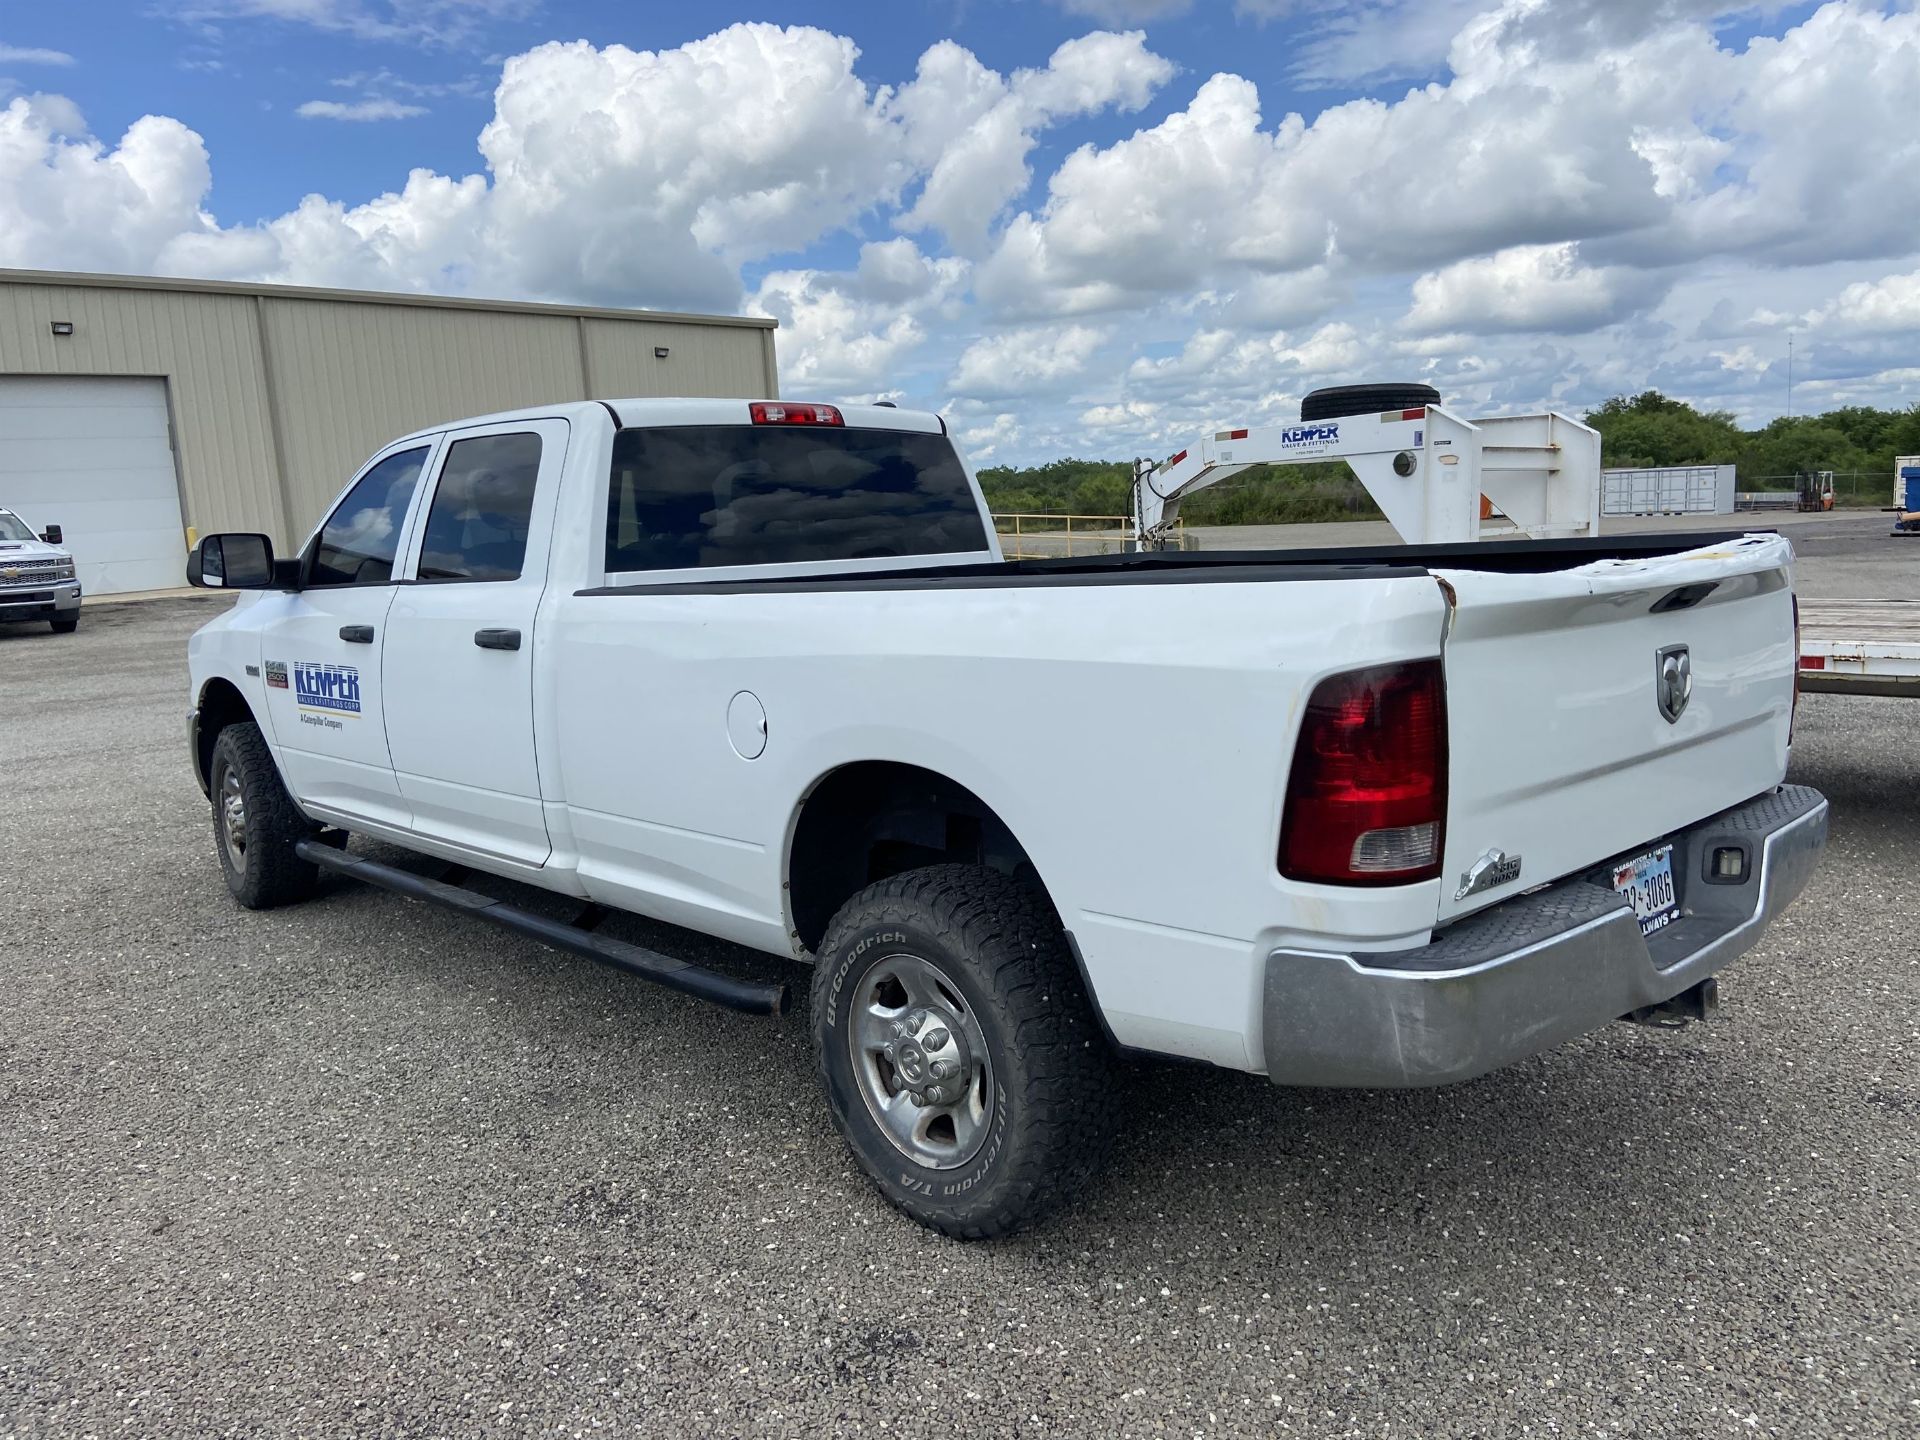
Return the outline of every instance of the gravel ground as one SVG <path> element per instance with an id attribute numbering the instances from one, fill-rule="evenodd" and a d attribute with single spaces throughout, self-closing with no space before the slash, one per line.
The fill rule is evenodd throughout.
<path id="1" fill-rule="evenodd" d="M 227 900 L 183 749 L 182 645 L 208 604 L 170 600 L 90 610 L 76 637 L 0 628 L 0 757 L 9 779 L 0 861 L 9 911 L 0 1049 L 0 1435 L 1126 1434 L 1823 1436 L 1920 1434 L 1919 1086 L 1914 876 L 1920 869 L 1920 747 L 1909 702 L 1808 697 L 1794 771 L 1834 798 L 1833 848 L 1807 895 L 1725 979 L 1722 1019 L 1675 1035 L 1618 1026 L 1483 1080 L 1434 1093 L 1288 1092 L 1223 1072 L 1144 1065 L 1127 1080 L 1120 1153 L 1085 1203 L 1037 1233 L 998 1246 L 948 1243 L 900 1220 L 870 1192 L 831 1131 L 815 1089 L 801 1015 L 775 1022 L 728 1015 L 431 909 L 345 885 L 287 912 L 247 914 Z M 777 963 L 679 935 L 719 966 L 768 973 Z"/>

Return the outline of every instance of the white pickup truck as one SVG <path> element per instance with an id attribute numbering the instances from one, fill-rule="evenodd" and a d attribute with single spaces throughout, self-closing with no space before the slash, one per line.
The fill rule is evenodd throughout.
<path id="1" fill-rule="evenodd" d="M 1796 690 L 1791 548 L 1775 535 L 1490 543 L 1311 553 L 1164 553 L 1003 562 L 983 498 L 937 416 L 886 407 L 647 399 L 559 405 L 425 429 L 375 454 L 292 560 L 259 535 L 208 536 L 190 558 L 189 580 L 248 592 L 191 639 L 191 747 L 228 886 L 244 906 L 307 897 L 324 869 L 428 899 L 741 1010 L 783 1010 L 785 986 L 733 978 L 595 932 L 608 910 L 629 910 L 813 965 L 811 1024 L 834 1122 L 881 1193 L 915 1219 L 955 1236 L 1001 1235 L 1074 1190 L 1097 1165 L 1116 1052 L 1186 1057 L 1296 1085 L 1419 1086 L 1471 1078 L 1624 1017 L 1666 1021 L 1708 1010 L 1713 980 L 1802 888 L 1826 840 L 1826 801 L 1784 782 Z M 465 883 L 474 871 L 508 877 L 566 898 L 530 907 L 493 900 Z M 408 869 L 353 853 L 346 831 L 432 857 Z"/>
<path id="2" fill-rule="evenodd" d="M 55 633 L 71 633 L 78 629 L 82 595 L 73 557 L 65 548 L 61 528 L 55 525 L 38 534 L 13 511 L 0 507 L 0 623 L 45 619 Z"/>

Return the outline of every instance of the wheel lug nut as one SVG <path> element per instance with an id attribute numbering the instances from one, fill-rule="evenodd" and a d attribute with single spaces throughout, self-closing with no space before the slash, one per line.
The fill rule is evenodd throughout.
<path id="1" fill-rule="evenodd" d="M 922 1042 L 925 1047 L 931 1050 L 937 1050 L 945 1047 L 951 1038 L 947 1029 L 936 1026 L 923 1037 Z"/>

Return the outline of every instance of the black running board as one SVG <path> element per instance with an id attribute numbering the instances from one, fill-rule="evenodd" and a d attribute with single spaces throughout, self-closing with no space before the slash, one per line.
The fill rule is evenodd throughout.
<path id="1" fill-rule="evenodd" d="M 605 911 L 589 905 L 579 925 L 551 919 L 452 884 L 354 855 L 312 839 L 302 839 L 294 847 L 299 858 L 324 869 L 413 898 L 453 909 L 517 932 L 548 945 L 715 1004 L 748 1014 L 785 1015 L 791 1004 L 787 985 L 750 983 L 657 952 L 593 933 L 591 927 L 605 917 Z"/>

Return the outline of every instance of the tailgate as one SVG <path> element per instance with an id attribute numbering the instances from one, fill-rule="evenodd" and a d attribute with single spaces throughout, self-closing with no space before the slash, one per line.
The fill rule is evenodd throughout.
<path id="1" fill-rule="evenodd" d="M 1789 543 L 1777 536 L 1755 535 L 1669 556 L 1601 561 L 1551 573 L 1515 574 L 1435 568 L 1456 601 L 1445 647 L 1450 749 L 1448 816 L 1439 918 L 1444 921 L 1634 849 L 1765 791 L 1784 777 L 1795 676 Z M 1475 863 L 1495 849 L 1521 860 L 1517 878 L 1464 896 L 1457 894 Z M 1676 700 L 1675 669 L 1691 670 L 1691 690 L 1674 719 L 1663 712 L 1662 696 Z"/>

